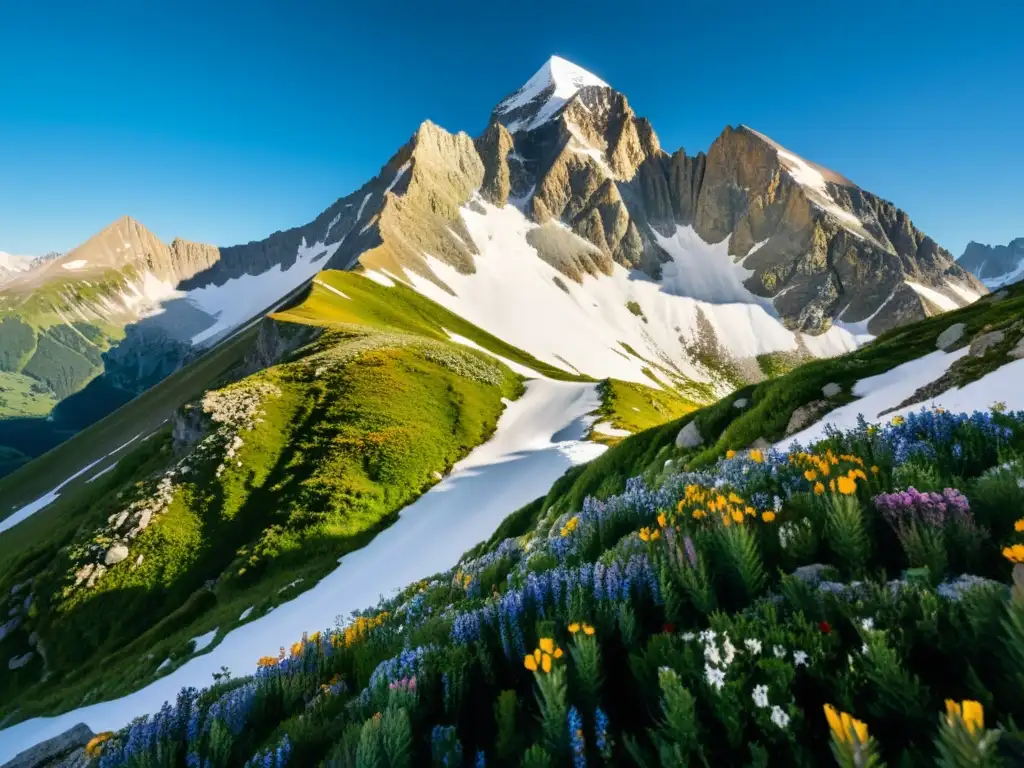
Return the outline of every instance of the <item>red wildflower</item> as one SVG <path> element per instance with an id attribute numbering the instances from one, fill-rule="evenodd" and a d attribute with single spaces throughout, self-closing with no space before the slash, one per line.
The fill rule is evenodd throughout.
<path id="1" fill-rule="evenodd" d="M 676 631 L 676 625 L 673 623 L 665 623 L 663 626 L 663 630 L 665 633 L 674 634 Z"/>
<path id="2" fill-rule="evenodd" d="M 820 621 L 819 624 L 819 629 L 825 634 L 830 634 L 832 630 L 830 624 L 826 621 Z"/>

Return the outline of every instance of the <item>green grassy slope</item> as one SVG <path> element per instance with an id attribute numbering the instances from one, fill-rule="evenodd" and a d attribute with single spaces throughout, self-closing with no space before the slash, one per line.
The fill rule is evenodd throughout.
<path id="1" fill-rule="evenodd" d="M 684 398 L 671 389 L 656 389 L 632 382 L 610 379 L 606 379 L 598 386 L 603 403 L 597 413 L 598 422 L 609 422 L 613 428 L 628 430 L 634 434 L 676 419 L 697 409 L 700 405 Z M 591 434 L 591 439 L 609 445 L 617 445 L 624 438 L 603 434 L 595 429 Z"/>
<path id="2" fill-rule="evenodd" d="M 249 607 L 254 618 L 313 584 L 336 565 L 338 556 L 363 545 L 494 429 L 505 399 L 519 396 L 521 380 L 491 356 L 448 341 L 444 328 L 552 377 L 575 378 L 501 342 L 404 287 L 386 288 L 353 273 L 328 273 L 319 277 L 349 298 L 315 284 L 301 304 L 273 316 L 282 327 L 320 327 L 322 335 L 281 363 L 196 399 L 211 380 L 191 366 L 73 440 L 5 480 L 0 488 L 33 481 L 43 491 L 59 482 L 58 471 L 86 440 L 96 443 L 115 433 L 119 444 L 140 431 L 153 431 L 187 395 L 194 401 L 148 439 L 127 449 L 114 469 L 90 484 L 72 483 L 56 502 L 1 536 L 0 594 L 25 581 L 31 582 L 33 610 L 22 629 L 0 642 L 2 658 L 25 652 L 28 632 L 35 631 L 46 646 L 46 680 L 40 659 L 0 682 L 0 717 L 53 712 L 126 692 L 152 678 L 166 658 L 172 666 L 190 655 L 190 639 L 214 628 L 225 634 Z M 90 570 L 134 523 L 139 506 L 161 496 L 161 482 L 174 489 L 146 529 L 128 542 L 130 555 L 89 586 Z M 208 361 L 209 373 L 220 373 L 252 346 L 252 339 L 237 341 L 239 353 L 220 349 L 222 367 Z M 241 426 L 230 420 L 242 412 L 250 414 Z"/>

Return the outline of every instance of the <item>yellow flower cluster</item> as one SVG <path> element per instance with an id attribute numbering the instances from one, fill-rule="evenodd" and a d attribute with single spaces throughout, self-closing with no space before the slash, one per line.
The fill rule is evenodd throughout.
<path id="1" fill-rule="evenodd" d="M 585 622 L 573 622 L 568 625 L 568 631 L 574 635 L 581 631 L 586 635 L 591 637 L 595 632 L 595 628 Z"/>
<path id="2" fill-rule="evenodd" d="M 338 683 L 341 679 L 339 675 L 335 674 L 328 682 L 320 686 L 320 691 L 322 695 L 329 695 L 332 687 Z"/>
<path id="3" fill-rule="evenodd" d="M 1015 521 L 1014 528 L 1016 532 L 1024 532 L 1024 517 Z"/>
<path id="4" fill-rule="evenodd" d="M 660 530 L 646 527 L 642 527 L 637 534 L 642 542 L 650 542 L 655 541 L 660 538 Z"/>
<path id="5" fill-rule="evenodd" d="M 535 672 L 539 670 L 545 673 L 550 673 L 552 668 L 553 659 L 560 659 L 564 655 L 562 649 L 556 646 L 552 638 L 541 638 L 539 641 L 539 647 L 535 649 L 533 653 L 526 656 L 524 660 L 524 666 L 529 670 Z"/>
<path id="6" fill-rule="evenodd" d="M 865 723 L 844 712 L 838 712 L 832 704 L 825 704 L 824 710 L 829 727 L 837 740 L 845 744 L 852 744 L 855 737 L 858 744 L 865 744 L 868 740 L 868 730 Z"/>
<path id="7" fill-rule="evenodd" d="M 565 525 L 561 529 L 560 533 L 563 538 L 569 535 L 578 527 L 579 521 L 578 516 L 574 516 L 566 521 Z"/>
<path id="8" fill-rule="evenodd" d="M 472 582 L 473 578 L 472 574 L 468 573 L 465 573 L 459 568 L 454 575 L 453 580 L 455 584 L 465 590 L 467 590 Z"/>
<path id="9" fill-rule="evenodd" d="M 278 657 L 268 656 L 260 657 L 257 662 L 257 668 L 265 668 L 274 667 L 286 658 L 285 648 L 281 647 Z"/>
<path id="10" fill-rule="evenodd" d="M 764 459 L 763 452 L 758 449 L 753 449 L 748 454 L 750 459 L 756 463 L 763 463 Z"/>
<path id="11" fill-rule="evenodd" d="M 336 647 L 349 647 L 366 636 L 372 630 L 382 625 L 388 617 L 388 612 L 381 612 L 375 616 L 368 618 L 360 616 L 341 633 L 332 634 L 332 644 Z"/>
<path id="12" fill-rule="evenodd" d="M 984 712 L 983 707 L 979 702 L 972 700 L 965 700 L 959 703 L 948 698 L 945 702 L 946 710 L 946 723 L 952 727 L 959 721 L 963 722 L 969 732 L 973 735 L 978 733 L 984 729 Z"/>
<path id="13" fill-rule="evenodd" d="M 829 448 L 822 454 L 813 454 L 802 452 L 791 454 L 789 458 L 790 463 L 804 469 L 803 474 L 807 481 L 813 483 L 812 490 L 814 494 L 821 495 L 828 491 L 850 496 L 856 492 L 858 480 L 867 481 L 867 476 L 862 458 L 849 454 L 836 454 Z M 872 474 L 878 474 L 879 470 L 877 466 L 871 466 Z"/>
<path id="14" fill-rule="evenodd" d="M 1012 563 L 1019 564 L 1024 563 L 1024 544 L 1014 544 L 1014 545 L 1006 547 L 1002 550 L 1003 556 Z"/>
<path id="15" fill-rule="evenodd" d="M 87 744 L 85 748 L 86 755 L 91 758 L 95 758 L 101 756 L 103 745 L 114 736 L 113 732 L 108 731 L 102 732 L 94 736 Z"/>
<path id="16" fill-rule="evenodd" d="M 757 517 L 757 511 L 735 492 L 724 494 L 716 490 L 692 484 L 684 488 L 684 495 L 678 504 L 677 511 L 681 516 L 689 508 L 690 514 L 694 520 L 717 517 L 727 527 L 733 524 L 741 524 L 749 517 Z M 776 518 L 774 513 L 764 513 L 761 518 L 766 522 L 771 522 Z"/>

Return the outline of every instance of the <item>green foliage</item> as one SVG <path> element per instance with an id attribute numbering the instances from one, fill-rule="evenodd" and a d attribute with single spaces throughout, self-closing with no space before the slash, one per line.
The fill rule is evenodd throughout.
<path id="1" fill-rule="evenodd" d="M 36 333 L 30 325 L 18 317 L 9 315 L 0 320 L 0 371 L 17 373 L 21 371 L 36 350 Z"/>

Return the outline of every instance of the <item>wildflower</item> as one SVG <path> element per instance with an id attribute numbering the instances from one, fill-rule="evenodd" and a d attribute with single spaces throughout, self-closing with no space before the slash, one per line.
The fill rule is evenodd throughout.
<path id="1" fill-rule="evenodd" d="M 753 690 L 752 697 L 756 706 L 760 708 L 766 708 L 769 706 L 768 695 L 768 685 L 757 685 Z"/>
<path id="2" fill-rule="evenodd" d="M 823 620 L 823 621 L 819 622 L 819 628 L 822 633 L 826 634 L 830 634 L 832 630 L 831 626 L 828 622 Z"/>
<path id="3" fill-rule="evenodd" d="M 817 480 L 818 476 L 817 472 L 813 469 L 809 469 L 804 472 L 805 479 L 809 482 L 813 482 Z"/>
<path id="4" fill-rule="evenodd" d="M 550 654 L 554 652 L 554 644 L 553 639 L 549 638 L 541 638 L 539 641 L 539 647 L 542 652 Z"/>
<path id="5" fill-rule="evenodd" d="M 524 661 L 524 665 L 527 670 L 531 671 L 535 671 L 538 669 L 537 660 L 535 657 L 535 654 L 530 654 L 525 657 Z"/>
<path id="6" fill-rule="evenodd" d="M 1003 556 L 1008 560 L 1014 563 L 1024 563 L 1024 545 L 1020 544 L 1016 544 L 1009 547 L 1005 547 L 1002 551 Z"/>
<path id="7" fill-rule="evenodd" d="M 844 712 L 839 712 L 830 704 L 825 704 L 824 711 L 830 728 L 836 739 L 842 743 L 852 743 L 855 737 L 858 744 L 865 744 L 868 739 L 868 732 L 866 724 L 852 717 Z"/>
<path id="8" fill-rule="evenodd" d="M 671 622 L 663 624 L 663 632 L 670 634 L 674 634 L 676 630 L 676 626 Z"/>
<path id="9" fill-rule="evenodd" d="M 776 518 L 776 514 L 771 511 L 766 511 L 762 513 L 762 520 L 766 523 L 772 523 Z"/>
<path id="10" fill-rule="evenodd" d="M 968 730 L 972 735 L 984 730 L 984 712 L 983 707 L 979 702 L 972 700 L 965 700 L 960 703 L 947 699 L 945 703 L 947 712 L 946 719 L 950 726 L 954 725 L 955 720 L 962 719 Z"/>
<path id="11" fill-rule="evenodd" d="M 568 630 L 571 634 L 575 634 L 579 632 L 581 628 L 579 622 L 573 622 L 568 625 Z"/>
<path id="12" fill-rule="evenodd" d="M 896 415 L 890 422 L 895 426 L 899 426 L 906 422 L 903 416 Z"/>
<path id="13" fill-rule="evenodd" d="M 760 654 L 762 649 L 762 645 L 761 641 L 753 638 L 749 638 L 744 641 L 744 644 L 750 653 L 755 654 Z"/>
<path id="14" fill-rule="evenodd" d="M 735 458 L 736 454 L 735 450 L 729 449 L 731 450 L 727 450 L 726 455 L 726 459 L 731 459 Z"/>
<path id="15" fill-rule="evenodd" d="M 572 706 L 568 713 L 568 727 L 570 743 L 573 754 L 573 760 L 575 768 L 586 768 L 585 744 L 582 717 L 576 707 Z"/>
<path id="16" fill-rule="evenodd" d="M 878 466 L 877 465 L 873 465 L 870 469 L 871 473 L 875 475 L 879 474 L 880 470 Z"/>
<path id="17" fill-rule="evenodd" d="M 1024 518 L 1015 521 L 1014 528 L 1016 532 L 1024 532 Z"/>
<path id="18" fill-rule="evenodd" d="M 595 712 L 595 745 L 599 751 L 603 754 L 608 750 L 608 731 L 609 721 L 607 716 L 599 706 Z"/>
<path id="19" fill-rule="evenodd" d="M 783 646 L 779 645 L 775 645 L 773 648 L 773 653 L 775 657 L 780 659 L 785 658 L 786 654 L 786 650 Z"/>
<path id="20" fill-rule="evenodd" d="M 813 491 L 815 495 L 822 495 L 825 491 L 825 487 L 822 482 L 818 481 L 813 487 Z"/>
<path id="21" fill-rule="evenodd" d="M 681 636 L 684 641 L 689 642 L 695 639 L 696 635 L 692 632 L 684 632 Z"/>
<path id="22" fill-rule="evenodd" d="M 708 684 L 716 690 L 720 690 L 724 686 L 725 676 L 725 672 L 724 671 L 710 665 L 705 665 L 705 677 Z"/>
<path id="23" fill-rule="evenodd" d="M 657 521 L 660 527 L 663 528 L 667 525 L 667 520 L 666 516 L 663 511 L 658 513 L 657 517 Z"/>
<path id="24" fill-rule="evenodd" d="M 807 665 L 808 655 L 805 651 L 801 650 L 796 650 L 793 655 L 794 661 L 795 666 Z"/>
<path id="25" fill-rule="evenodd" d="M 856 492 L 856 481 L 848 476 L 838 477 L 837 484 L 837 490 L 844 495 L 850 495 Z"/>
<path id="26" fill-rule="evenodd" d="M 582 629 L 585 635 L 590 636 L 594 635 L 595 629 L 593 626 L 586 623 L 582 623 Z"/>
<path id="27" fill-rule="evenodd" d="M 773 705 L 771 712 L 771 720 L 778 728 L 786 728 L 790 721 L 790 717 L 782 708 L 777 705 Z"/>
<path id="28" fill-rule="evenodd" d="M 870 631 L 874 629 L 874 621 L 872 617 L 867 617 L 861 620 L 861 627 L 866 631 Z"/>
<path id="29" fill-rule="evenodd" d="M 759 449 L 754 449 L 749 452 L 749 458 L 756 463 L 763 463 L 764 459 L 763 452 Z"/>

